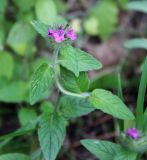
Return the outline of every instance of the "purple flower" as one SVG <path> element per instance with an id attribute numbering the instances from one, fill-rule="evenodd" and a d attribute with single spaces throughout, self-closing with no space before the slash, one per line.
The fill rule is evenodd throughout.
<path id="1" fill-rule="evenodd" d="M 52 38 L 58 43 L 62 42 L 65 38 L 64 36 L 65 34 L 64 33 L 64 29 L 63 31 L 62 27 L 59 27 L 57 31 L 55 31 L 55 30 L 51 28 L 52 29 L 49 29 L 48 35 L 51 39 Z"/>
<path id="2" fill-rule="evenodd" d="M 54 38 L 54 36 L 56 33 L 56 31 L 55 30 L 51 28 L 50 30 L 49 28 L 48 35 L 49 37 Z"/>
<path id="3" fill-rule="evenodd" d="M 129 128 L 127 131 L 127 135 L 134 139 L 138 139 L 139 138 L 139 134 L 136 128 Z"/>
<path id="4" fill-rule="evenodd" d="M 69 38 L 74 41 L 75 40 L 77 39 L 77 36 L 72 28 L 70 28 L 67 30 L 66 37 Z"/>
<path id="5" fill-rule="evenodd" d="M 59 27 L 59 28 L 54 35 L 54 38 L 57 43 L 59 43 L 65 40 L 65 33 L 63 29 L 61 28 L 63 27 Z"/>
<path id="6" fill-rule="evenodd" d="M 55 42 L 60 43 L 65 40 L 68 39 L 74 40 L 73 41 L 77 39 L 77 36 L 73 30 L 74 29 L 68 28 L 66 32 L 66 34 L 63 28 L 61 27 L 60 27 L 56 30 L 55 30 L 52 28 L 49 29 L 48 33 L 48 37 L 49 37 L 55 40 Z"/>

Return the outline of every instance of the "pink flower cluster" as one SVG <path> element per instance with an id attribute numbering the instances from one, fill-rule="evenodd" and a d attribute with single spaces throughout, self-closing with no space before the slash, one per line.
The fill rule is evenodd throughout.
<path id="1" fill-rule="evenodd" d="M 77 36 L 72 28 L 67 28 L 67 29 L 65 32 L 64 29 L 61 27 L 60 27 L 56 30 L 55 30 L 52 28 L 49 29 L 48 33 L 48 37 L 52 38 L 56 41 L 54 42 L 60 43 L 65 40 L 67 39 L 71 39 L 73 41 L 77 39 Z"/>
<path id="2" fill-rule="evenodd" d="M 129 128 L 127 131 L 127 135 L 134 139 L 138 139 L 139 138 L 139 134 L 136 128 Z"/>

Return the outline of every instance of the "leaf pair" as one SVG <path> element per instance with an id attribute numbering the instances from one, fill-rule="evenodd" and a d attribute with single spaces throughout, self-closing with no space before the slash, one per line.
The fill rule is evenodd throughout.
<path id="1" fill-rule="evenodd" d="M 133 114 L 127 107 L 118 97 L 114 95 L 110 92 L 102 89 L 97 89 L 93 91 L 88 99 L 78 98 L 67 96 L 62 97 L 60 101 L 60 111 L 62 112 L 63 116 L 69 119 L 74 118 L 81 117 L 79 116 L 85 115 L 89 113 L 95 109 L 99 109 L 104 112 L 113 116 L 120 119 L 130 120 L 134 119 L 134 115 Z"/>
<path id="2" fill-rule="evenodd" d="M 115 117 L 122 119 L 134 119 L 134 115 L 132 113 L 118 97 L 114 95 L 110 92 L 102 89 L 97 89 L 93 91 L 88 99 L 91 104 L 94 107 L 103 111 L 104 112 L 109 114 Z M 52 82 L 53 84 L 53 72 L 51 68 L 46 64 L 47 65 L 43 64 L 45 65 L 41 65 L 34 75 L 33 80 L 32 78 L 31 98 L 31 102 L 35 103 L 37 99 L 38 100 L 39 100 L 45 96 L 48 96 L 49 92 L 49 87 L 50 89 Z M 67 82 L 66 88 L 70 88 L 70 82 Z M 65 77 L 65 76 L 62 77 L 67 80 Z M 72 86 L 76 86 L 75 84 Z M 73 78 L 72 81 L 73 83 Z M 71 103 L 72 105 L 72 102 Z"/>

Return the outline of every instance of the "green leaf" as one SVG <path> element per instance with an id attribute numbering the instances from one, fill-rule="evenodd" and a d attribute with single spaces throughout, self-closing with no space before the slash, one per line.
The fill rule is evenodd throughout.
<path id="1" fill-rule="evenodd" d="M 135 39 L 129 40 L 124 43 L 124 47 L 128 49 L 133 49 L 140 48 L 147 49 L 147 39 L 141 38 L 137 38 Z"/>
<path id="2" fill-rule="evenodd" d="M 146 124 L 147 120 L 147 107 L 144 112 L 144 116 L 143 125 L 143 130 L 146 134 L 147 130 L 147 122 Z"/>
<path id="3" fill-rule="evenodd" d="M 124 9 L 126 8 L 126 4 L 127 5 L 129 0 L 119 0 L 118 2 L 120 6 Z"/>
<path id="4" fill-rule="evenodd" d="M 41 149 L 38 149 L 32 153 L 31 154 L 31 160 L 40 160 L 42 155 Z"/>
<path id="5" fill-rule="evenodd" d="M 32 60 L 26 62 L 25 59 L 26 58 L 21 58 L 15 57 L 14 62 L 15 65 L 14 69 L 13 78 L 14 82 L 16 80 L 22 80 L 20 79 L 24 80 L 22 79 L 26 80 L 29 80 L 30 79 L 30 75 L 32 72 L 30 65 L 30 61 Z"/>
<path id="6" fill-rule="evenodd" d="M 55 25 L 57 21 L 59 23 L 57 24 L 64 26 L 68 25 L 68 23 L 65 17 L 66 16 L 59 16 L 61 15 L 57 16 L 56 20 L 55 21 Z"/>
<path id="7" fill-rule="evenodd" d="M 136 160 L 137 154 L 138 153 L 128 151 L 124 149 L 121 149 L 117 154 L 113 160 Z"/>
<path id="8" fill-rule="evenodd" d="M 53 83 L 54 72 L 53 69 L 47 64 L 45 63 L 43 64 L 36 70 L 32 76 L 31 82 L 30 93 L 30 103 L 33 104 L 40 100 L 41 100 L 48 97 L 50 92 L 48 91 L 50 90 Z"/>
<path id="9" fill-rule="evenodd" d="M 48 36 L 48 31 L 51 26 L 46 24 L 39 21 L 33 20 L 31 23 L 37 32 L 43 36 L 45 38 L 49 37 Z"/>
<path id="10" fill-rule="evenodd" d="M 92 140 L 82 140 L 81 142 L 83 146 L 87 149 L 98 158 L 100 158 L 100 160 L 114 160 L 115 155 L 120 151 L 121 147 L 117 144 L 106 141 Z"/>
<path id="11" fill-rule="evenodd" d="M 144 114 L 143 116 L 144 108 L 144 103 L 146 90 L 147 84 L 147 57 L 146 57 L 143 67 L 143 69 L 140 82 L 138 93 L 137 102 L 136 117 L 136 124 L 138 129 L 142 129 L 143 121 Z"/>
<path id="12" fill-rule="evenodd" d="M 0 21 L 4 19 L 4 17 L 7 5 L 8 1 L 6 0 L 0 0 Z"/>
<path id="13" fill-rule="evenodd" d="M 81 142 L 84 147 L 86 148 L 93 154 L 98 158 L 102 160 L 136 160 L 137 153 L 129 151 L 126 150 L 119 145 L 117 144 L 106 141 L 92 140 L 82 140 Z"/>
<path id="14" fill-rule="evenodd" d="M 31 72 L 34 72 L 36 69 L 37 68 L 41 65 L 45 63 L 50 63 L 50 58 L 48 56 L 42 57 L 44 56 L 37 58 L 35 58 L 31 65 Z"/>
<path id="15" fill-rule="evenodd" d="M 147 13 L 147 1 L 145 0 L 141 1 L 139 1 L 129 2 L 127 5 L 127 9 L 132 10 L 134 10 L 142 12 Z"/>
<path id="16" fill-rule="evenodd" d="M 9 52 L 3 51 L 4 52 L 0 52 L 0 77 L 5 77 L 9 79 L 12 78 L 14 67 L 14 61 L 13 57 Z"/>
<path id="17" fill-rule="evenodd" d="M 36 37 L 36 33 L 32 27 L 28 22 L 24 22 L 18 21 L 20 22 L 16 22 L 12 27 L 10 31 L 8 36 L 7 43 L 18 55 L 24 55 L 29 54 L 33 52 L 34 52 L 34 48 L 33 44 Z"/>
<path id="18" fill-rule="evenodd" d="M 57 17 L 57 10 L 55 4 L 53 0 L 37 0 L 35 7 L 36 13 L 38 20 L 39 20 L 44 23 L 52 25 L 55 21 Z"/>
<path id="19" fill-rule="evenodd" d="M 66 132 L 66 128 L 67 122 L 61 115 L 55 114 L 47 114 L 41 117 L 40 127 L 38 131 L 39 139 L 39 140 L 41 147 L 45 160 L 55 160 L 58 153 L 64 140 Z"/>
<path id="20" fill-rule="evenodd" d="M 49 113 L 49 114 L 53 113 L 54 109 L 54 108 L 53 104 L 47 101 L 46 101 L 42 103 L 40 107 L 41 112 L 45 113 Z"/>
<path id="21" fill-rule="evenodd" d="M 102 39 L 106 39 L 110 37 L 112 33 L 116 31 L 116 26 L 118 22 L 118 9 L 115 3 L 113 3 L 109 1 L 101 1 L 97 3 L 90 11 L 90 17 L 95 17 L 97 19 L 98 23 L 98 33 Z"/>
<path id="22" fill-rule="evenodd" d="M 30 0 L 32 1 L 28 0 L 14 0 L 14 3 L 18 6 L 20 10 L 24 12 L 25 11 L 27 11 L 31 9 L 32 6 L 33 8 L 34 4 L 35 6 L 36 0 Z"/>
<path id="23" fill-rule="evenodd" d="M 0 50 L 1 52 L 4 48 L 5 34 L 6 36 L 5 31 L 5 30 L 3 26 L 1 24 L 0 29 Z"/>
<path id="24" fill-rule="evenodd" d="M 23 108 L 19 110 L 18 115 L 19 121 L 21 125 L 21 126 L 25 126 L 26 125 L 30 122 L 36 119 L 37 119 L 37 114 L 35 110 L 31 108 Z"/>
<path id="25" fill-rule="evenodd" d="M 16 82 L 7 83 L 3 84 L 0 84 L 0 101 L 4 102 L 13 103 L 18 103 L 24 101 L 28 101 L 28 90 L 29 88 L 28 83 L 20 81 L 16 81 Z"/>
<path id="26" fill-rule="evenodd" d="M 95 110 L 95 109 L 86 99 L 73 97 L 69 96 L 65 96 L 61 98 L 60 103 L 60 111 L 62 112 L 63 116 L 67 118 L 67 119 L 71 119 L 76 118 L 81 116 L 86 115 L 91 112 Z"/>
<path id="27" fill-rule="evenodd" d="M 67 2 L 66 4 L 64 0 L 59 0 L 61 1 L 57 0 L 54 0 L 54 2 L 56 5 L 58 12 L 62 13 L 66 13 L 65 12 L 67 9 Z"/>
<path id="28" fill-rule="evenodd" d="M 89 98 L 90 103 L 96 108 L 101 110 L 105 113 L 109 114 L 115 117 L 122 119 L 127 119 L 129 120 L 134 119 L 134 115 L 132 113 L 127 107 L 121 100 L 120 98 L 114 95 L 110 92 L 102 89 L 97 89 L 92 92 L 90 97 Z"/>
<path id="29" fill-rule="evenodd" d="M 73 48 L 73 47 L 69 45 L 63 48 L 61 48 L 61 53 L 60 62 L 62 66 L 63 66 L 74 73 L 77 77 L 79 76 L 79 72 L 83 71 L 87 71 L 96 69 L 100 69 L 102 67 L 101 63 L 89 54 L 88 54 L 85 52 L 77 48 Z"/>
<path id="30" fill-rule="evenodd" d="M 64 87 L 65 88 L 70 91 L 78 93 L 84 92 L 88 90 L 89 86 L 89 80 L 87 74 L 84 72 L 80 72 L 79 77 L 77 77 L 71 72 L 65 68 L 64 67 L 60 67 L 61 81 Z"/>
<path id="31" fill-rule="evenodd" d="M 29 24 L 35 17 L 36 19 L 36 16 L 34 12 L 34 10 L 28 10 L 30 11 L 22 12 L 18 12 L 18 15 L 17 13 L 16 18 L 18 21 L 21 20 L 24 22 L 27 22 Z"/>
<path id="32" fill-rule="evenodd" d="M 116 89 L 117 87 L 116 83 L 117 85 L 117 75 L 114 73 L 107 73 L 105 74 L 100 75 L 96 76 L 93 80 L 91 80 L 89 88 L 90 91 L 95 89 L 98 88 L 103 88 Z"/>
<path id="33" fill-rule="evenodd" d="M 84 21 L 84 26 L 83 26 L 85 30 L 87 33 L 88 34 L 93 36 L 97 36 L 99 32 L 99 23 L 96 17 L 92 16 L 90 17 Z"/>
<path id="34" fill-rule="evenodd" d="M 28 156 L 23 154 L 17 153 L 7 153 L 9 154 L 0 155 L 0 160 L 31 160 Z"/>

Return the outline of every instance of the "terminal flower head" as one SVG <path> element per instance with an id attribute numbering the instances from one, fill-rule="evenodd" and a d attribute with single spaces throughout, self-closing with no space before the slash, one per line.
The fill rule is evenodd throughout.
<path id="1" fill-rule="evenodd" d="M 138 132 L 136 128 L 130 128 L 128 129 L 126 134 L 132 138 L 134 139 L 138 139 L 140 137 Z"/>
<path id="2" fill-rule="evenodd" d="M 64 29 L 61 25 L 60 27 L 56 28 L 58 29 L 50 28 L 48 32 L 48 37 L 53 39 L 56 43 L 60 43 L 64 41 L 65 40 L 70 40 L 75 41 L 77 38 L 77 36 L 73 29 L 71 28 Z"/>

